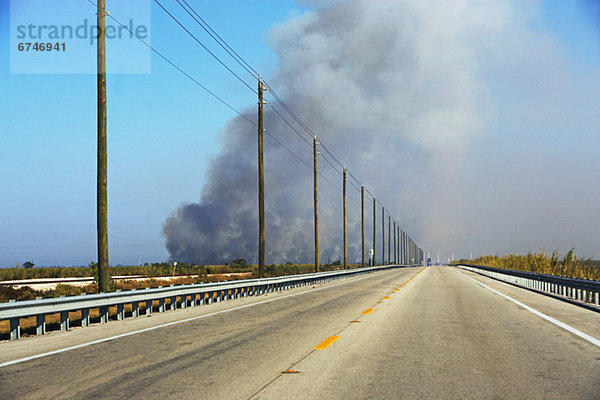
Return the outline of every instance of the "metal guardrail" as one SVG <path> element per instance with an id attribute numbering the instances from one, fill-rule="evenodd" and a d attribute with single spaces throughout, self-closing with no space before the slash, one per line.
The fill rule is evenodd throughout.
<path id="1" fill-rule="evenodd" d="M 536 290 L 550 293 L 567 298 L 600 305 L 600 281 L 595 281 L 562 277 L 558 276 L 521 271 L 502 269 L 476 265 L 462 264 L 458 264 L 455 266 L 499 280 L 525 287 L 531 288 Z"/>
<path id="2" fill-rule="evenodd" d="M 69 312 L 80 312 L 82 328 L 91 325 L 89 309 L 99 309 L 101 324 L 109 321 L 109 307 L 117 307 L 117 321 L 125 318 L 124 305 L 131 304 L 131 317 L 139 317 L 142 313 L 149 316 L 153 311 L 153 302 L 158 301 L 158 312 L 207 304 L 276 291 L 287 290 L 297 287 L 378 271 L 401 267 L 397 265 L 389 265 L 324 272 L 280 277 L 185 285 L 172 285 L 167 287 L 151 288 L 95 294 L 21 301 L 12 300 L 7 303 L 0 303 L 0 320 L 10 320 L 10 339 L 15 340 L 21 337 L 20 318 L 36 316 L 36 335 L 46 334 L 46 315 L 60 313 L 60 330 L 65 331 L 69 330 Z"/>

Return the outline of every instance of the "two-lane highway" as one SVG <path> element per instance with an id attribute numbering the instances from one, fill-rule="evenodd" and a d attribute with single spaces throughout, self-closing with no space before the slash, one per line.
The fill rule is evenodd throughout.
<path id="1" fill-rule="evenodd" d="M 595 338 L 600 338 L 600 314 L 467 272 L 451 268 L 431 267 L 399 269 L 336 282 L 321 286 L 173 312 L 190 320 L 64 352 L 0 367 L 0 398 L 129 398 L 343 398 L 558 398 L 597 399 L 600 392 L 600 348 L 568 331 L 545 320 L 489 289 L 500 291 Z M 81 330 L 22 340 L 18 345 L 35 347 L 62 335 L 85 339 Z M 1 343 L 0 355 L 4 349 L 16 350 L 14 343 Z M 99 331 L 88 330 L 96 340 Z M 107 326 L 117 326 L 126 322 L 111 322 Z M 477 284 L 473 279 L 488 285 L 490 289 Z"/>
<path id="2" fill-rule="evenodd" d="M 264 399 L 294 397 L 300 394 L 307 398 L 490 398 L 549 399 L 553 398 L 594 399 L 600 398 L 600 349 L 565 330 L 551 324 L 479 285 L 450 268 L 429 268 L 415 279 L 414 285 L 395 293 L 358 324 L 349 326 L 329 350 L 313 354 L 292 367 L 299 374 L 282 376 L 262 391 L 258 397 Z M 483 278 L 486 282 L 518 294 L 521 300 L 542 302 L 548 313 L 570 311 L 572 320 L 582 320 L 581 325 L 590 333 L 600 338 L 600 314 Z M 480 279 L 476 274 L 468 274 L 475 279 Z"/>

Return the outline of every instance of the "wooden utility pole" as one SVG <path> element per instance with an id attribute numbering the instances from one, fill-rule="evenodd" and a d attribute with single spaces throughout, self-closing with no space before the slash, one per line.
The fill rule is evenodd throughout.
<path id="1" fill-rule="evenodd" d="M 373 261 L 372 265 L 374 266 L 376 263 L 376 199 L 377 198 L 373 197 Z"/>
<path id="2" fill-rule="evenodd" d="M 392 216 L 390 215 L 388 215 L 388 265 L 391 261 L 392 249 Z"/>
<path id="3" fill-rule="evenodd" d="M 398 242 L 398 226 L 399 225 L 395 224 L 394 231 L 395 250 L 394 254 L 395 260 L 395 264 L 399 264 Z"/>
<path id="4" fill-rule="evenodd" d="M 397 250 L 396 231 L 396 222 L 394 219 L 393 225 L 394 235 L 393 233 L 394 245 L 394 250 L 393 263 L 396 264 L 397 264 Z"/>
<path id="5" fill-rule="evenodd" d="M 261 78 L 259 76 L 258 85 L 258 181 L 259 225 L 259 249 L 258 270 L 259 278 L 264 278 L 265 260 L 265 220 L 264 197 L 264 174 L 263 141 L 264 128 L 263 123 L 263 96 L 264 86 Z"/>
<path id="6" fill-rule="evenodd" d="M 397 263 L 400 264 L 401 264 L 400 251 L 400 228 L 401 227 L 397 226 Z"/>
<path id="7" fill-rule="evenodd" d="M 319 237 L 318 214 L 318 180 L 317 157 L 317 137 L 315 136 L 313 140 L 314 169 L 314 217 L 315 239 L 315 272 L 319 272 Z"/>
<path id="8" fill-rule="evenodd" d="M 97 225 L 98 269 L 98 292 L 108 292 L 110 288 L 110 283 L 108 251 L 108 232 L 107 209 L 107 108 L 106 85 L 106 59 L 105 36 L 105 19 L 106 15 L 105 6 L 105 0 L 98 0 L 97 5 L 97 24 L 98 28 L 97 47 L 97 163 Z"/>
<path id="9" fill-rule="evenodd" d="M 385 217 L 385 207 L 382 207 L 381 221 L 382 231 L 382 265 L 386 264 L 385 263 Z"/>
<path id="10" fill-rule="evenodd" d="M 361 219 L 362 241 L 362 267 L 365 267 L 365 230 L 364 211 L 364 192 L 365 190 L 364 185 L 361 185 Z"/>
<path id="11" fill-rule="evenodd" d="M 410 265 L 408 250 L 408 237 L 405 231 L 404 236 L 404 245 L 405 259 L 405 263 L 406 265 Z"/>
<path id="12" fill-rule="evenodd" d="M 346 191 L 346 185 L 347 177 L 346 179 L 347 172 L 344 166 L 343 175 L 343 226 L 344 256 L 344 269 L 348 269 L 347 258 L 347 214 Z"/>
<path id="13" fill-rule="evenodd" d="M 400 232 L 400 259 L 401 265 L 405 265 L 404 246 L 404 232 L 402 229 Z"/>

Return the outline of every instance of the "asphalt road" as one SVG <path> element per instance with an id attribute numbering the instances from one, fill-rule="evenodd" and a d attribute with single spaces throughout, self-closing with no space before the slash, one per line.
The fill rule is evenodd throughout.
<path id="1" fill-rule="evenodd" d="M 475 283 L 474 279 L 557 320 L 596 339 L 600 338 L 600 314 L 464 271 L 440 267 L 399 269 L 308 288 L 172 312 L 61 333 L 0 344 L 0 363 L 102 338 L 189 318 L 195 319 L 88 346 L 6 366 L 0 367 L 0 398 L 244 398 L 278 399 L 285 398 L 445 398 L 600 399 L 600 347 L 538 316 L 507 299 Z"/>

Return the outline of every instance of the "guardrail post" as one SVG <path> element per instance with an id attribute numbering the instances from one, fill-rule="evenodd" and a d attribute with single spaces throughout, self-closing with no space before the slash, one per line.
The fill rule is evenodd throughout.
<path id="1" fill-rule="evenodd" d="M 181 298 L 181 307 L 182 309 L 186 309 L 187 307 L 187 295 L 182 295 Z"/>
<path id="2" fill-rule="evenodd" d="M 159 299 L 159 303 L 158 312 L 160 313 L 165 312 L 165 298 L 161 298 Z"/>
<path id="3" fill-rule="evenodd" d="M 171 297 L 169 310 L 171 310 L 172 311 L 177 309 L 177 300 L 176 296 L 172 296 L 174 297 Z"/>
<path id="4" fill-rule="evenodd" d="M 139 303 L 136 301 L 132 303 L 132 317 L 136 318 L 139 317 Z"/>
<path id="5" fill-rule="evenodd" d="M 596 305 L 600 305 L 600 292 L 595 292 L 594 295 L 594 302 Z"/>
<path id="6" fill-rule="evenodd" d="M 99 309 L 100 313 L 100 317 L 101 323 L 107 323 L 109 315 L 108 314 L 108 307 L 106 306 L 100 306 Z"/>
<path id="7" fill-rule="evenodd" d="M 46 331 L 45 314 L 38 314 L 40 315 L 36 315 L 36 335 L 43 335 L 47 332 Z"/>
<path id="8" fill-rule="evenodd" d="M 87 308 L 85 308 L 81 310 L 81 323 L 82 327 L 88 327 L 90 324 L 89 309 Z"/>
<path id="9" fill-rule="evenodd" d="M 198 294 L 196 293 L 194 293 L 191 297 L 190 302 L 190 306 L 192 307 L 196 307 L 197 305 L 197 298 Z"/>
<path id="10" fill-rule="evenodd" d="M 152 314 L 152 300 L 147 300 L 145 303 L 145 315 L 148 316 Z"/>
<path id="11" fill-rule="evenodd" d="M 19 318 L 11 318 L 10 321 L 10 340 L 18 340 L 21 336 L 20 323 Z"/>
<path id="12" fill-rule="evenodd" d="M 124 319 L 124 305 L 122 304 L 117 304 L 117 320 L 121 321 L 122 320 Z"/>
<path id="13" fill-rule="evenodd" d="M 60 330 L 63 331 L 68 331 L 69 329 L 69 318 L 68 311 L 62 311 L 64 312 L 60 312 Z"/>

